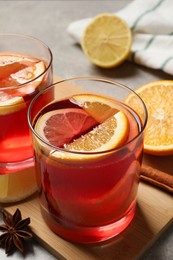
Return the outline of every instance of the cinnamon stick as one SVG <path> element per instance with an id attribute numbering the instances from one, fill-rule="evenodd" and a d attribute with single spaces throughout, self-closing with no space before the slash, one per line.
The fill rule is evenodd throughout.
<path id="1" fill-rule="evenodd" d="M 173 193 L 173 175 L 171 175 L 165 172 L 159 171 L 161 170 L 156 169 L 144 164 L 142 164 L 141 170 L 141 174 L 140 176 L 141 180 L 145 181 L 152 184 L 169 192 Z"/>

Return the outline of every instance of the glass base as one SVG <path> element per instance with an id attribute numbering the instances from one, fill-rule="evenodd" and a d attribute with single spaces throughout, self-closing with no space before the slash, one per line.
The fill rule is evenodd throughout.
<path id="1" fill-rule="evenodd" d="M 29 159 L 17 162 L 3 163 L 0 162 L 0 174 L 7 174 L 15 172 L 18 172 L 26 168 L 29 168 L 34 166 L 35 162 L 33 157 L 31 158 L 29 158 Z"/>
<path id="2" fill-rule="evenodd" d="M 108 225 L 103 226 L 91 227 L 72 226 L 70 223 L 65 225 L 64 224 L 62 220 L 61 221 L 55 216 L 49 213 L 46 209 L 41 206 L 41 212 L 44 219 L 49 228 L 61 237 L 73 242 L 84 243 L 95 243 L 105 241 L 114 237 L 119 234 L 125 229 L 126 229 L 132 220 L 135 214 L 136 205 L 136 201 L 133 201 L 126 213 L 124 217 L 123 217 L 117 221 Z"/>

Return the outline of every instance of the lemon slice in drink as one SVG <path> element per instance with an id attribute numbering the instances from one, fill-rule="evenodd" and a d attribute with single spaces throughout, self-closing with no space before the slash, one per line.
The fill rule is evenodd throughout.
<path id="1" fill-rule="evenodd" d="M 112 14 L 104 13 L 106 14 L 101 14 L 95 17 L 88 25 L 84 31 L 81 42 L 82 49 L 90 61 L 94 64 L 103 68 L 109 68 L 114 67 L 118 65 L 124 61 L 128 56 L 130 52 L 132 40 L 131 31 L 129 27 L 124 20 Z"/>
<path id="2" fill-rule="evenodd" d="M 36 192 L 38 188 L 37 185 L 35 174 L 34 167 L 30 167 L 32 168 L 25 169 L 18 172 L 14 172 L 14 173 L 0 175 L 0 187 L 1 185 L 0 192 L 0 203 L 6 203 L 19 201 L 24 199 Z"/>
<path id="3" fill-rule="evenodd" d="M 5 115 L 13 113 L 18 111 L 26 107 L 25 101 L 24 101 L 23 97 L 11 97 L 6 94 L 2 92 L 0 92 L 0 115 Z"/>
<path id="4" fill-rule="evenodd" d="M 161 80 L 159 81 L 151 82 L 144 85 L 140 87 L 135 92 L 142 98 L 146 105 L 148 112 L 148 120 L 145 131 L 144 142 L 144 151 L 149 154 L 158 155 L 169 155 L 173 154 L 173 98 L 172 100 L 173 92 L 173 80 Z M 142 111 L 137 103 L 130 94 L 126 101 L 126 103 L 133 107 L 139 114 L 142 119 Z"/>

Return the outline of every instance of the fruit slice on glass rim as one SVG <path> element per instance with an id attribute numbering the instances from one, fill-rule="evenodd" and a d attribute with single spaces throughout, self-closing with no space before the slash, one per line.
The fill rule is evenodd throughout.
<path id="1" fill-rule="evenodd" d="M 44 139 L 48 142 L 57 146 L 60 146 L 67 150 L 75 152 L 79 152 L 79 154 L 76 153 L 55 152 L 51 155 L 61 158 L 63 153 L 63 157 L 69 157 L 65 159 L 72 159 L 77 160 L 91 158 L 90 155 L 80 155 L 80 153 L 89 153 L 106 151 L 117 147 L 125 143 L 128 135 L 129 125 L 128 120 L 125 114 L 120 111 L 116 113 L 101 124 L 98 125 L 98 122 L 94 119 L 85 111 L 79 108 L 69 108 L 67 109 L 61 109 L 49 112 L 40 117 L 36 123 L 35 129 L 38 134 Z M 81 116 L 83 118 L 81 121 Z"/>
<path id="2" fill-rule="evenodd" d="M 94 18 L 92 20 L 85 29 L 81 41 L 81 45 L 84 52 L 90 61 L 94 64 L 103 68 L 109 68 L 114 67 L 118 65 L 124 61 L 128 56 L 130 52 L 132 40 L 131 31 L 129 27 L 126 22 L 117 16 L 108 13 L 104 13 L 98 15 Z"/>
<path id="3" fill-rule="evenodd" d="M 155 155 L 169 155 L 173 154 L 173 95 L 173 80 L 161 80 L 159 81 L 151 82 L 144 85 L 140 87 L 135 91 L 143 100 L 146 105 L 148 112 L 148 120 L 147 125 L 145 130 L 144 143 L 144 152 Z M 131 95 L 126 99 L 126 103 L 132 106 L 139 114 L 142 118 L 142 114 L 140 108 Z"/>

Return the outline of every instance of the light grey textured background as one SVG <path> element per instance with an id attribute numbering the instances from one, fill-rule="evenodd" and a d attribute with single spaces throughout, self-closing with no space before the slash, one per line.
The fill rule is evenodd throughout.
<path id="1" fill-rule="evenodd" d="M 160 71 L 156 71 L 127 62 L 116 68 L 107 70 L 101 69 L 96 67 L 89 62 L 84 55 L 79 45 L 75 43 L 73 39 L 68 34 L 66 30 L 68 25 L 72 22 L 79 19 L 95 16 L 96 14 L 106 12 L 115 12 L 131 1 L 132 0 L 95 0 L 85 1 L 81 0 L 77 1 L 70 1 L 66 0 L 58 1 L 28 1 L 23 0 L 19 1 L 0 1 L 0 33 L 6 32 L 27 34 L 38 38 L 45 42 L 50 48 L 53 54 L 54 73 L 64 78 L 79 76 L 100 76 L 116 80 L 134 89 L 142 84 L 159 79 L 171 79 L 172 77 Z M 31 241 L 27 243 L 27 248 L 29 253 L 24 256 L 17 252 L 7 258 L 3 250 L 0 247 L 0 259 L 35 259 L 44 260 L 55 259 L 35 241 Z"/>

